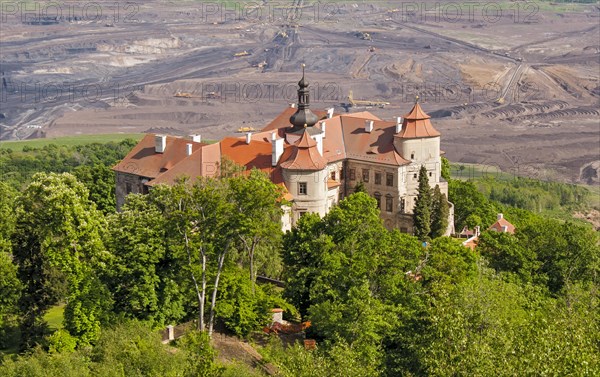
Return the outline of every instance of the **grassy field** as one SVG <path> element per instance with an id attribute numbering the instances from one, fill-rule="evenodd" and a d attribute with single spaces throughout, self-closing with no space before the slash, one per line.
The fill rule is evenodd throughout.
<path id="1" fill-rule="evenodd" d="M 464 164 L 451 164 L 451 178 L 455 179 L 464 180 L 483 178 L 487 177 L 492 178 L 492 177 L 499 180 L 504 180 L 515 179 L 514 175 L 506 172 L 502 172 L 497 166 L 462 163 Z"/>
<path id="2" fill-rule="evenodd" d="M 48 325 L 51 330 L 59 330 L 63 328 L 63 321 L 65 304 L 61 303 L 49 309 L 47 313 L 45 314 L 44 318 Z"/>
<path id="3" fill-rule="evenodd" d="M 23 147 L 27 146 L 31 148 L 41 148 L 50 144 L 71 146 L 95 143 L 119 142 L 128 138 L 139 140 L 143 137 L 144 134 L 136 133 L 127 134 L 123 133 L 124 134 L 111 134 L 89 135 L 71 136 L 55 138 L 47 138 L 18 141 L 0 141 L 0 148 L 10 149 L 15 151 L 19 151 L 23 150 Z"/>

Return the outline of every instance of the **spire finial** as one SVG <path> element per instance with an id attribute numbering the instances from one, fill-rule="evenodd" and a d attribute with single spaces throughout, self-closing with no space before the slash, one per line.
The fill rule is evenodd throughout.
<path id="1" fill-rule="evenodd" d="M 305 123 L 304 126 L 304 128 L 307 128 L 307 123 Z"/>
<path id="2" fill-rule="evenodd" d="M 415 104 L 419 102 L 419 97 L 417 94 L 415 97 Z"/>
<path id="3" fill-rule="evenodd" d="M 301 64 L 302 70 L 302 77 L 298 84 L 300 87 L 301 88 L 306 88 L 308 87 L 308 83 L 306 79 L 305 78 L 305 64 L 303 63 Z"/>

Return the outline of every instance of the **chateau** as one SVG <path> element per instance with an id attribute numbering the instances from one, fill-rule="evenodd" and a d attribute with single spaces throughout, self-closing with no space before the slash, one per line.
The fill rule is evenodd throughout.
<path id="1" fill-rule="evenodd" d="M 361 182 L 368 193 L 377 200 L 385 226 L 409 233 L 413 232 L 412 213 L 417 196 L 418 175 L 421 165 L 426 167 L 431 188 L 438 185 L 444 194 L 448 193 L 447 183 L 441 176 L 440 133 L 431 125 L 430 118 L 417 101 L 407 114 L 392 121 L 382 120 L 369 112 L 363 112 L 338 115 L 332 109 L 314 112 L 310 109 L 309 84 L 303 74 L 298 91 L 298 103 L 287 108 L 260 132 L 248 133 L 242 137 L 227 137 L 215 144 L 203 144 L 199 135 L 182 138 L 163 135 L 146 135 L 119 164 L 115 165 L 117 206 L 121 208 L 128 193 L 146 193 L 156 184 L 173 184 L 178 177 L 212 177 L 217 175 L 221 159 L 226 158 L 248 169 L 256 168 L 266 172 L 274 183 L 283 186 L 291 206 L 284 208 L 282 230 L 289 230 L 304 213 L 313 212 L 323 216 L 343 198 L 353 193 L 357 184 Z M 451 202 L 448 235 L 453 232 L 453 207 Z"/>

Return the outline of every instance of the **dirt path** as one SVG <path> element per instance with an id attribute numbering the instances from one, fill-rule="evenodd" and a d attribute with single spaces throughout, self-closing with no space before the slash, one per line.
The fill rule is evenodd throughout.
<path id="1" fill-rule="evenodd" d="M 212 343 L 213 347 L 218 351 L 217 359 L 225 364 L 233 362 L 238 362 L 243 363 L 255 369 L 261 370 L 265 375 L 274 376 L 278 376 L 278 369 L 273 365 L 268 363 L 264 363 L 261 355 L 249 344 L 235 337 L 227 335 L 223 333 L 216 332 L 213 334 Z"/>

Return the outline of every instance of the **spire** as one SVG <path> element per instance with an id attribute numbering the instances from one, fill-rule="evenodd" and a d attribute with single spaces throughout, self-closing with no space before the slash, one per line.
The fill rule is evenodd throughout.
<path id="1" fill-rule="evenodd" d="M 309 109 L 310 103 L 309 89 L 308 88 L 309 84 L 305 77 L 305 64 L 302 64 L 302 77 L 298 84 L 299 87 L 298 92 L 298 103 L 297 110 L 290 118 L 290 122 L 293 126 L 294 131 L 307 127 L 313 127 L 318 121 L 318 117 Z"/>
<path id="2" fill-rule="evenodd" d="M 299 87 L 302 88 L 307 88 L 309 85 L 308 81 L 305 78 L 305 64 L 303 64 L 301 65 L 302 69 L 302 78 L 298 83 Z"/>

